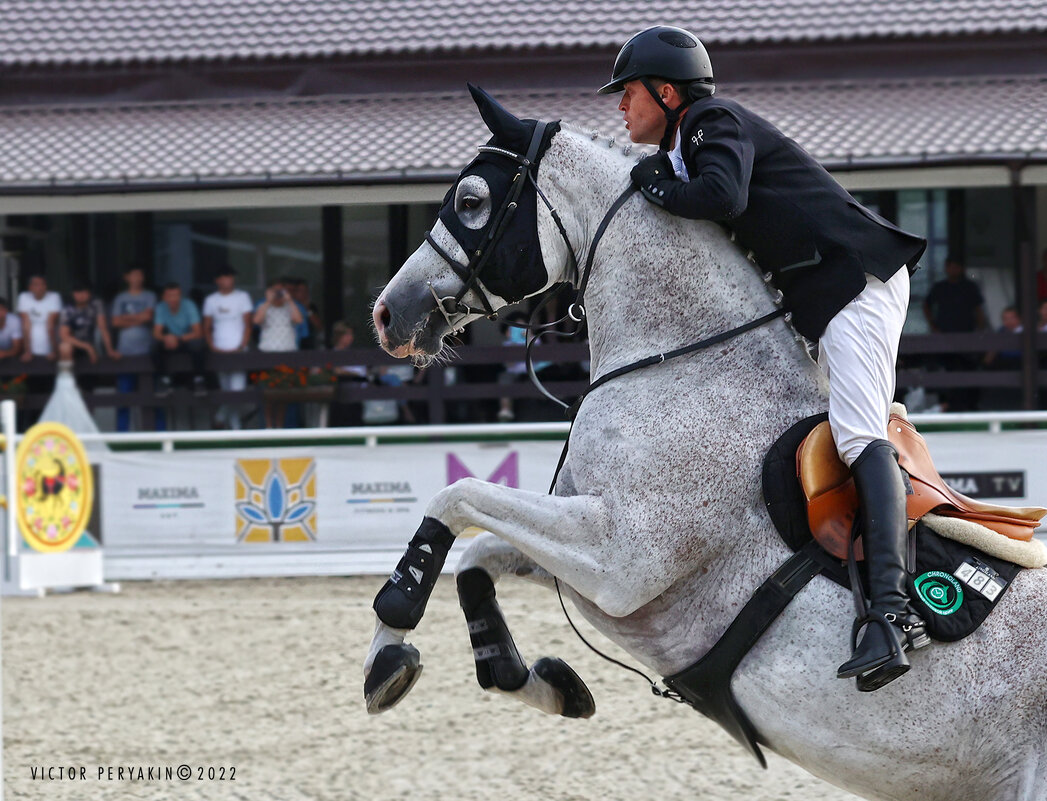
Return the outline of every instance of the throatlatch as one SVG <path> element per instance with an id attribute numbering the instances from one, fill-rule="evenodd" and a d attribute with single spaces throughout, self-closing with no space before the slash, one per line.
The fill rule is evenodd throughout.
<path id="1" fill-rule="evenodd" d="M 381 622 L 393 628 L 412 629 L 416 627 L 424 614 L 426 605 L 455 537 L 445 525 L 434 518 L 425 517 L 390 578 L 376 596 L 373 607 Z"/>

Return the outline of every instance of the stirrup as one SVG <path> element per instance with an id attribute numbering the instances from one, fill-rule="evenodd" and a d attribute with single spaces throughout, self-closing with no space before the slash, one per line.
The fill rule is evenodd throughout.
<path id="1" fill-rule="evenodd" d="M 900 639 L 901 631 L 895 626 L 896 616 L 894 612 L 882 613 L 871 608 L 863 617 L 856 618 L 852 626 L 851 644 L 852 650 L 852 657 L 838 669 L 837 678 L 850 678 L 886 668 L 893 674 L 889 680 L 895 679 L 909 669 L 909 664 L 904 652 L 904 647 Z M 861 664 L 851 664 L 860 657 L 859 650 L 858 637 L 863 628 L 876 625 L 884 636 L 888 651 L 872 658 Z M 871 628 L 861 642 L 868 648 Z"/>
<path id="2" fill-rule="evenodd" d="M 927 633 L 925 621 L 910 609 L 904 616 L 905 623 L 901 621 L 894 612 L 883 615 L 901 635 L 903 653 L 925 647 L 931 643 L 931 639 Z M 908 671 L 910 666 L 906 659 L 904 665 L 897 664 L 893 661 L 857 676 L 856 683 L 859 692 L 871 692 L 876 691 Z"/>

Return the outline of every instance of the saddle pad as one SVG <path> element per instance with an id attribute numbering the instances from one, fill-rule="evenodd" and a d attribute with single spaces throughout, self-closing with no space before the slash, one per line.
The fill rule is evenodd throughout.
<path id="1" fill-rule="evenodd" d="M 976 630 L 1006 593 L 1021 567 L 986 554 L 970 546 L 940 537 L 921 521 L 915 527 L 917 561 L 915 572 L 909 576 L 909 593 L 914 606 L 927 624 L 928 632 L 933 639 L 946 642 L 960 640 Z"/>
<path id="2" fill-rule="evenodd" d="M 910 578 L 910 594 L 915 606 L 927 623 L 929 636 L 938 641 L 956 641 L 975 631 L 1003 596 L 1021 567 L 987 555 L 971 546 L 942 538 L 921 521 L 913 528 L 917 552 L 916 571 Z M 784 433 L 769 450 L 764 462 L 762 479 L 765 504 L 773 522 L 788 547 L 797 552 L 813 538 L 807 520 L 806 501 L 795 470 L 796 449 L 807 434 L 827 416 L 823 414 L 801 420 Z M 845 563 L 825 553 L 822 573 L 849 592 L 850 586 Z M 865 565 L 863 561 L 858 567 L 864 584 Z"/>

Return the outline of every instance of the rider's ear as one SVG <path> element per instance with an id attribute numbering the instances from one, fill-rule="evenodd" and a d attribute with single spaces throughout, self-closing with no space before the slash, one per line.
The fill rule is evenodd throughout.
<path id="1" fill-rule="evenodd" d="M 469 90 L 485 123 L 498 141 L 516 145 L 516 149 L 525 148 L 530 138 L 532 130 L 526 124 L 509 112 L 487 93 L 478 87 L 468 83 Z M 522 146 L 516 143 L 523 142 Z"/>

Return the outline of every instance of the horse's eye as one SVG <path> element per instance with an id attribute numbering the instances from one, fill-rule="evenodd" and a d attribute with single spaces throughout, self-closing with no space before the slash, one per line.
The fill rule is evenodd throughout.
<path id="1" fill-rule="evenodd" d="M 462 206 L 464 209 L 473 210 L 478 209 L 481 205 L 482 199 L 475 195 L 465 195 L 462 199 Z"/>

